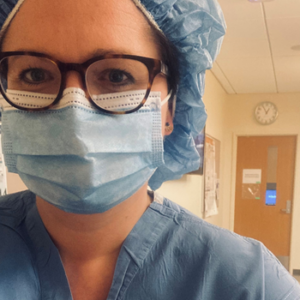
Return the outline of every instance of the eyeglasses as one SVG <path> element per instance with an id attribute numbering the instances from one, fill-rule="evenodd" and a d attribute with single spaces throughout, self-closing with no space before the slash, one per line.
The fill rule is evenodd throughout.
<path id="1" fill-rule="evenodd" d="M 6 101 L 13 106 L 21 110 L 34 111 L 46 110 L 57 104 L 61 98 L 66 85 L 66 76 L 68 71 L 75 71 L 79 73 L 81 77 L 83 85 L 89 96 L 89 100 L 97 107 L 101 110 L 111 114 L 118 114 L 131 113 L 136 111 L 144 105 L 150 93 L 154 80 L 161 83 L 166 83 L 166 77 L 168 74 L 168 68 L 162 61 L 144 57 L 129 55 L 109 54 L 92 58 L 81 64 L 71 63 L 63 63 L 47 55 L 39 53 L 18 51 L 19 52 L 4 52 L 0 53 L 0 86 L 1 92 Z M 122 98 L 117 95 L 124 92 L 132 98 L 131 102 L 122 103 Z M 113 104 L 117 98 L 118 105 Z M 162 80 L 155 80 L 160 76 Z"/>

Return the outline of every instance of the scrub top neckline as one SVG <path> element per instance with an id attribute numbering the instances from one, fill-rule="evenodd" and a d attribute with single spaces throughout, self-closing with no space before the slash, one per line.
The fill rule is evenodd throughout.
<path id="1" fill-rule="evenodd" d="M 135 225 L 125 240 L 121 248 L 115 269 L 113 280 L 107 300 L 111 300 L 122 299 L 131 282 L 142 266 L 145 259 L 153 246 L 161 234 L 173 218 L 174 212 L 170 211 L 163 212 L 164 208 L 161 204 L 164 198 L 155 193 L 153 201 Z M 51 239 L 46 229 L 40 216 L 35 203 L 27 214 L 25 221 L 32 243 L 28 247 L 32 249 L 31 253 L 36 253 L 34 259 L 37 273 L 39 278 L 41 294 L 41 299 L 57 299 L 72 300 L 71 292 L 64 268 L 58 250 Z M 165 217 L 157 218 L 157 213 L 165 215 Z M 156 218 L 157 222 L 153 222 Z M 36 195 L 32 194 L 33 198 Z"/>

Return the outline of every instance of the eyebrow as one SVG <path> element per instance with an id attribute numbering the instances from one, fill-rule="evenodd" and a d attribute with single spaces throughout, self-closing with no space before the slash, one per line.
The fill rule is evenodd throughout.
<path id="1" fill-rule="evenodd" d="M 98 48 L 100 49 L 96 49 L 94 52 L 93 51 L 89 57 L 93 58 L 99 56 L 110 54 L 133 54 L 123 49 L 118 50 L 118 51 L 111 49 L 104 49 Z"/>

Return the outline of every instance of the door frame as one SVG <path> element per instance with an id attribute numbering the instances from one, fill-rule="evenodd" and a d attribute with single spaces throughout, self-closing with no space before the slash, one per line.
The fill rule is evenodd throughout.
<path id="1" fill-rule="evenodd" d="M 300 183 L 297 188 L 297 182 L 300 182 L 300 156 L 297 150 L 300 149 L 300 131 L 289 132 L 287 133 L 276 130 L 276 133 L 265 130 L 263 134 L 260 130 L 260 132 L 256 132 L 256 130 L 247 130 L 247 134 L 245 130 L 239 131 L 232 132 L 232 158 L 231 167 L 230 190 L 230 230 L 234 231 L 235 204 L 236 175 L 237 155 L 238 137 L 253 136 L 296 136 L 296 148 L 295 167 L 294 180 L 293 199 L 293 203 L 291 219 L 291 228 L 290 249 L 289 270 L 291 274 L 294 267 L 294 262 L 296 255 L 300 252 L 296 249 L 300 247 L 300 237 L 297 241 L 296 226 L 296 215 L 300 216 Z M 299 199 L 298 201 L 294 201 L 295 199 Z"/>

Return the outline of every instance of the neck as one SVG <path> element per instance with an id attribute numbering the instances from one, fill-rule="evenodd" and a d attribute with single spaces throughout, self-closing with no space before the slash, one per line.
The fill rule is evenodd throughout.
<path id="1" fill-rule="evenodd" d="M 129 198 L 106 212 L 88 215 L 83 215 L 64 212 L 37 196 L 37 207 L 40 215 L 47 230 L 60 253 L 62 260 L 89 261 L 106 257 L 117 256 L 124 241 L 142 215 L 149 206 L 151 202 L 151 198 L 147 195 L 147 182 L 142 188 Z"/>

